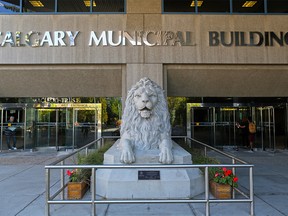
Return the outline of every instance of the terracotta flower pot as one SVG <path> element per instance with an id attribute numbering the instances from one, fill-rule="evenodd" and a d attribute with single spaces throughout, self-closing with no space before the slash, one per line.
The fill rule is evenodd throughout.
<path id="1" fill-rule="evenodd" d="M 218 199 L 231 199 L 232 197 L 232 187 L 228 184 L 220 184 L 213 181 L 210 181 L 210 191 L 215 198 Z"/>
<path id="2" fill-rule="evenodd" d="M 88 186 L 85 182 L 81 181 L 83 182 L 69 182 L 67 186 L 68 191 L 67 195 L 68 199 L 82 199 L 82 198 L 86 192 L 88 188 Z"/>

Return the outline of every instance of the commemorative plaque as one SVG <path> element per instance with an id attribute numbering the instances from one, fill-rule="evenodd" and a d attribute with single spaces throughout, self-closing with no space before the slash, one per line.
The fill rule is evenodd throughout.
<path id="1" fill-rule="evenodd" d="M 150 170 L 148 171 L 138 171 L 138 180 L 160 180 L 160 171 Z"/>

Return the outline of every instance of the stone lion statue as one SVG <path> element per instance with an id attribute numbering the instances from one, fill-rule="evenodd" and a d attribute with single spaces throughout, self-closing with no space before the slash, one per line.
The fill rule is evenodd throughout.
<path id="1" fill-rule="evenodd" d="M 120 162 L 128 164 L 135 162 L 135 155 L 133 151 L 135 149 L 143 150 L 160 149 L 159 162 L 165 164 L 170 164 L 173 160 L 172 147 L 171 132 L 170 117 L 166 100 L 164 95 L 164 91 L 154 82 L 147 78 L 143 78 L 134 85 L 128 93 L 122 118 L 122 123 L 120 133 L 121 136 L 119 144 L 121 151 Z"/>

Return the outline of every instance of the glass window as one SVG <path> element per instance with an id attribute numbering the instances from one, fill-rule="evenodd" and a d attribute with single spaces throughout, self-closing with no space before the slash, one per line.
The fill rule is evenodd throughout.
<path id="1" fill-rule="evenodd" d="M 3 14 L 8 13 L 6 14 L 11 13 L 9 14 L 14 13 L 19 13 L 20 11 L 20 0 L 6 0 L 4 1 L 0 0 L 0 13 Z"/>
<path id="2" fill-rule="evenodd" d="M 90 8 L 92 8 L 92 12 L 109 12 L 113 13 L 124 12 L 124 0 L 74 0 L 58 0 L 58 12 L 90 12 Z"/>
<path id="3" fill-rule="evenodd" d="M 93 0 L 93 4 L 92 11 L 95 12 L 106 12 L 121 13 L 125 12 L 124 8 L 125 4 L 124 1 L 126 0 Z"/>
<path id="4" fill-rule="evenodd" d="M 233 0 L 232 5 L 233 3 L 233 13 L 264 13 L 264 0 L 252 0 L 254 1 L 246 0 Z"/>
<path id="5" fill-rule="evenodd" d="M 206 0 L 202 1 L 198 0 L 198 12 L 214 12 L 229 13 L 230 11 L 230 0 Z"/>
<path id="6" fill-rule="evenodd" d="M 40 0 L 42 1 L 34 0 L 23 0 L 23 12 L 29 12 L 27 13 L 34 12 L 50 12 L 54 13 L 55 11 L 55 1 L 53 0 Z"/>
<path id="7" fill-rule="evenodd" d="M 86 6 L 85 3 L 87 1 L 79 0 L 58 0 L 58 6 L 57 4 L 58 11 L 56 12 L 90 12 L 90 6 Z"/>
<path id="8" fill-rule="evenodd" d="M 267 0 L 267 12 L 270 13 L 288 13 L 288 1 L 286 0 Z"/>
<path id="9" fill-rule="evenodd" d="M 163 2 L 164 8 L 164 12 L 195 12 L 195 3 L 194 1 L 190 0 L 164 0 Z M 192 3 L 194 2 L 194 4 Z"/>

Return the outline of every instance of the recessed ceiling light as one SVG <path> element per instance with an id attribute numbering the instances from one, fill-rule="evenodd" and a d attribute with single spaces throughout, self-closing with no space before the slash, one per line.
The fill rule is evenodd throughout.
<path id="1" fill-rule="evenodd" d="M 91 1 L 89 0 L 85 0 L 83 1 L 86 7 L 90 7 L 90 5 Z M 96 3 L 97 2 L 93 1 L 93 7 L 96 7 Z"/>
<path id="2" fill-rule="evenodd" d="M 247 1 L 241 6 L 244 7 L 252 7 L 258 2 L 256 1 Z"/>
<path id="3" fill-rule="evenodd" d="M 44 7 L 43 3 L 40 1 L 29 1 L 32 6 L 35 7 Z"/>
<path id="4" fill-rule="evenodd" d="M 198 1 L 197 2 L 197 6 L 200 7 L 201 7 L 203 3 L 204 2 L 200 0 Z M 190 7 L 195 7 L 195 1 L 193 0 L 191 3 Z"/>

